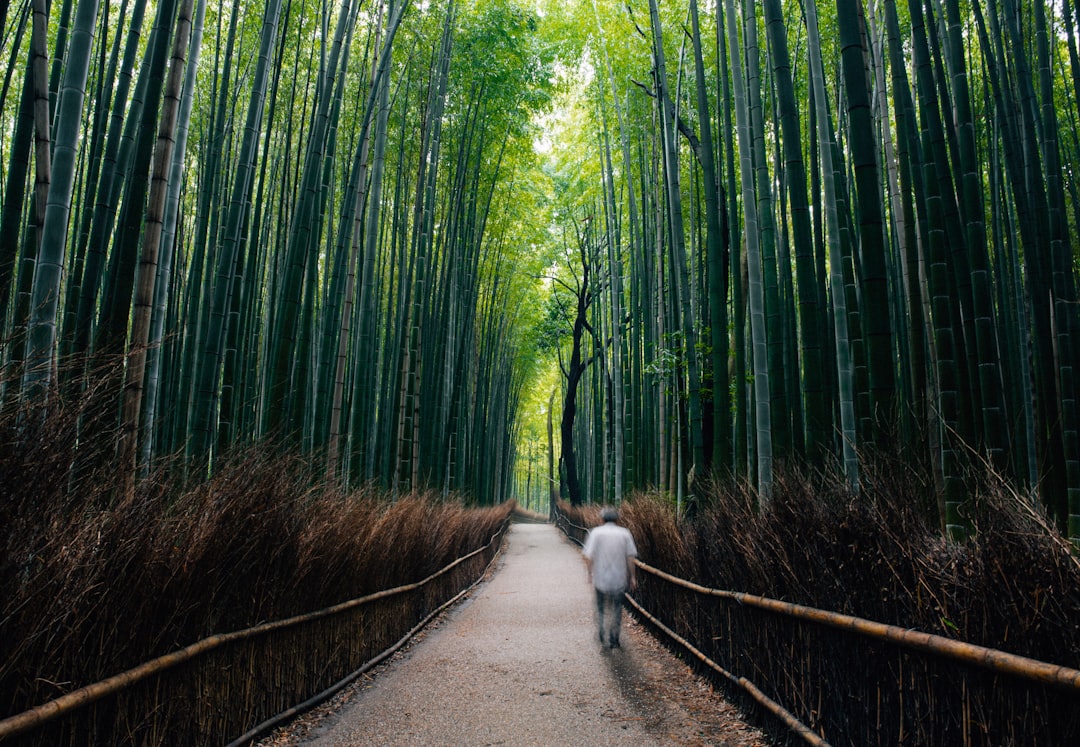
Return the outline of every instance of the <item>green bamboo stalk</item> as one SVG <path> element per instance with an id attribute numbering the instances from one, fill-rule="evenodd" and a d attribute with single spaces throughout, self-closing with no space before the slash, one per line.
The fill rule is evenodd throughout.
<path id="1" fill-rule="evenodd" d="M 57 131 L 53 149 L 52 177 L 42 231 L 41 248 L 35 268 L 26 362 L 22 383 L 23 398 L 32 401 L 43 401 L 54 378 L 58 304 L 60 296 L 71 209 L 71 201 L 76 172 L 76 160 L 87 77 L 89 72 L 98 6 L 98 0 L 79 0 L 56 117 Z"/>
<path id="2" fill-rule="evenodd" d="M 210 300 L 210 314 L 202 336 L 203 350 L 197 376 L 190 437 L 187 450 L 188 458 L 205 463 L 215 442 L 218 393 L 223 343 L 226 334 L 227 312 L 232 292 L 233 273 L 238 259 L 242 227 L 246 223 L 259 137 L 262 133 L 262 123 L 267 87 L 271 49 L 276 42 L 281 8 L 281 0 L 276 0 L 266 6 L 261 29 L 259 50 L 253 77 L 251 96 L 248 105 L 243 134 L 221 247 L 217 255 L 213 296 Z"/>
<path id="3" fill-rule="evenodd" d="M 822 178 L 825 189 L 824 204 L 830 258 L 835 352 L 837 363 L 841 432 L 841 448 L 845 475 L 850 489 L 857 492 L 859 484 L 859 464 L 856 450 L 857 436 L 854 396 L 854 375 L 850 340 L 848 334 L 848 313 L 840 266 L 841 250 L 841 230 L 837 204 L 837 187 L 834 176 L 832 124 L 827 107 L 816 4 L 815 0 L 806 0 L 805 8 L 810 62 L 810 78 L 813 91 Z"/>
<path id="4" fill-rule="evenodd" d="M 100 172 L 94 192 L 94 210 L 80 236 L 80 241 L 85 242 L 85 258 L 81 273 L 75 279 L 79 290 L 71 295 L 70 302 L 74 316 L 71 325 L 71 350 L 78 355 L 91 351 L 97 304 L 104 272 L 110 234 L 115 220 L 123 173 L 130 162 L 130 150 L 146 95 L 149 75 L 140 74 L 125 117 L 122 102 L 126 103 L 139 50 L 146 5 L 145 0 L 139 0 L 134 6 L 117 77 L 116 89 L 101 161 Z M 156 26 L 147 45 L 152 46 L 157 33 Z M 142 65 L 150 64 L 148 54 Z"/>
<path id="5" fill-rule="evenodd" d="M 128 0 L 123 0 L 116 23 L 116 30 L 109 54 L 109 60 L 103 75 L 100 75 L 94 95 L 94 115 L 87 152 L 93 154 L 101 153 L 109 135 L 114 100 L 126 102 L 130 84 L 132 62 L 125 67 L 121 66 L 121 50 L 129 50 L 133 58 L 134 46 L 124 43 L 125 39 L 130 40 L 131 33 L 140 34 L 145 14 L 146 2 L 136 2 L 130 22 L 127 21 Z M 75 222 L 78 226 L 64 304 L 64 319 L 60 344 L 60 356 L 67 356 L 72 352 L 83 273 L 95 213 L 102 173 L 106 158 L 90 158 L 86 168 L 86 175 L 82 177 L 81 203 Z M 77 373 L 72 366 L 63 386 L 69 387 L 78 381 Z M 108 34 L 103 34 L 101 41 L 102 50 L 106 46 Z M 121 33 L 125 26 L 130 27 L 127 34 Z"/>
<path id="6" fill-rule="evenodd" d="M 201 48 L 206 7 L 206 0 L 199 0 L 192 24 L 190 47 L 177 125 L 177 134 L 169 178 L 169 195 L 166 202 L 161 241 L 161 253 L 155 289 L 154 307 L 149 336 L 145 402 L 143 414 L 141 463 L 144 477 L 155 453 L 155 443 L 158 436 L 157 420 L 162 386 L 164 332 L 173 282 L 173 264 L 176 253 L 176 232 L 184 175 L 184 166 Z"/>
<path id="7" fill-rule="evenodd" d="M 357 266 L 362 265 L 361 274 L 367 271 L 366 262 L 360 262 L 365 255 L 365 211 L 371 201 L 380 200 L 385 159 L 389 94 L 389 81 L 385 75 L 380 76 L 377 69 L 378 61 L 373 58 L 371 76 L 372 81 L 382 78 L 375 102 L 378 109 L 374 133 L 369 136 L 365 133 L 361 140 L 354 169 L 358 178 L 353 190 L 355 203 L 352 209 L 353 221 L 346 241 L 350 243 L 342 309 L 337 327 L 337 341 L 330 409 L 329 436 L 327 451 L 327 472 L 331 479 L 340 479 L 347 485 L 347 472 L 340 476 L 338 465 L 342 459 L 342 425 L 345 401 L 346 367 L 353 338 L 352 327 L 355 315 L 353 307 L 356 294 L 356 280 Z M 377 27 L 373 35 L 377 44 L 385 13 L 392 10 L 392 3 L 388 9 L 386 5 L 380 5 Z M 369 151 L 374 154 L 369 157 L 372 162 L 371 186 L 365 185 Z M 362 280 L 360 304 L 361 316 L 364 312 L 363 281 Z M 378 213 L 375 211 L 375 226 L 367 226 L 377 231 Z M 388 68 L 391 62 L 388 54 L 385 63 Z M 354 355 L 363 356 L 366 351 L 357 351 Z M 364 324 L 362 316 L 358 323 Z"/>
<path id="8" fill-rule="evenodd" d="M 68 39 L 73 11 L 77 12 L 72 0 L 61 0 L 56 27 L 55 51 L 52 57 L 52 68 L 49 85 L 50 95 L 49 109 L 54 112 L 58 110 L 58 100 L 63 82 L 63 72 L 70 49 Z M 50 138 L 55 140 L 56 136 L 55 128 L 60 124 L 55 121 L 51 124 L 54 129 Z"/>
<path id="9" fill-rule="evenodd" d="M 1066 496 L 1064 502 L 1065 528 L 1073 542 L 1080 547 L 1080 425 L 1076 394 L 1076 376 L 1077 354 L 1073 338 L 1080 332 L 1079 317 L 1073 310 L 1077 307 L 1077 297 L 1073 255 L 1067 218 L 1055 98 L 1050 68 L 1049 35 L 1043 2 L 1037 2 L 1034 9 L 1035 21 L 1036 57 L 1039 73 L 1040 113 L 1043 155 L 1049 200 L 1051 241 L 1051 284 L 1053 291 L 1053 306 L 1057 376 L 1060 382 L 1059 406 Z"/>
<path id="10" fill-rule="evenodd" d="M 716 166 L 711 117 L 709 109 L 697 0 L 690 1 L 691 36 L 694 57 L 696 105 L 700 124 L 701 156 L 706 227 L 706 254 L 708 265 L 708 299 L 711 353 L 713 419 L 712 424 L 713 444 L 709 459 L 711 469 L 721 474 L 731 470 L 730 394 L 728 385 L 727 288 L 727 260 L 722 227 L 722 215 L 724 192 Z"/>
<path id="11" fill-rule="evenodd" d="M 739 228 L 740 216 L 738 205 L 739 190 L 736 181 L 735 152 L 735 128 L 732 118 L 734 99 L 731 90 L 731 80 L 724 13 L 719 2 L 716 8 L 716 42 L 720 84 L 718 99 L 722 107 L 723 154 L 727 196 L 725 241 L 727 245 L 730 265 L 727 271 L 731 279 L 731 294 L 734 311 L 732 348 L 734 363 L 732 372 L 734 401 L 734 413 L 732 471 L 735 476 L 748 475 L 747 457 L 748 429 L 746 344 L 745 337 L 747 303 L 743 269 L 745 260 Z"/>
<path id="12" fill-rule="evenodd" d="M 9 146 L 10 151 L 4 188 L 2 212 L 0 216 L 0 329 L 4 328 L 3 322 L 6 317 L 17 275 L 16 271 L 25 193 L 27 185 L 34 130 L 33 74 L 31 65 L 26 65 L 21 89 L 19 105 Z"/>
<path id="13" fill-rule="evenodd" d="M 688 380 L 689 437 L 691 449 L 691 462 L 685 474 L 700 477 L 704 472 L 706 464 L 702 434 L 702 420 L 700 394 L 700 364 L 698 358 L 696 323 L 691 305 L 691 286 L 685 246 L 685 237 L 675 129 L 677 120 L 673 101 L 668 89 L 667 72 L 659 13 L 656 0 L 650 0 L 650 16 L 653 33 L 652 45 L 654 60 L 658 104 L 661 114 L 661 132 L 664 155 L 664 183 L 675 273 L 674 277 L 679 299 L 679 312 L 678 316 L 683 352 L 687 367 Z"/>
<path id="14" fill-rule="evenodd" d="M 957 361 L 958 349 L 956 339 L 961 333 L 953 327 L 955 286 L 950 282 L 947 251 L 947 231 L 941 182 L 947 178 L 942 175 L 940 160 L 930 157 L 923 164 L 925 193 L 924 209 L 926 213 L 929 296 L 931 302 L 937 394 L 937 407 L 942 428 L 940 454 L 942 488 L 939 503 L 942 509 L 945 530 L 951 537 L 961 538 L 969 529 L 959 508 L 965 496 L 960 471 L 959 444 L 961 413 L 959 386 L 961 377 Z M 925 34 L 921 33 L 923 21 L 922 11 L 918 1 L 910 4 L 913 25 L 914 61 L 919 79 L 918 93 L 923 104 L 923 151 L 932 152 L 934 140 L 941 140 L 932 107 L 927 100 L 933 96 L 933 87 L 929 79 L 929 50 Z"/>
<path id="15" fill-rule="evenodd" d="M 134 296 L 134 315 L 128 348 L 121 421 L 121 440 L 118 449 L 126 496 L 133 497 L 137 467 L 138 441 L 147 353 L 161 241 L 180 106 L 187 53 L 191 35 L 194 0 L 182 0 L 177 17 L 168 77 L 165 83 L 163 103 L 151 174 L 152 179 Z"/>
<path id="16" fill-rule="evenodd" d="M 914 422 L 919 425 L 929 422 L 930 416 L 928 406 L 929 384 L 927 380 L 925 298 L 923 293 L 922 262 L 919 251 L 918 224 L 915 213 L 914 195 L 924 192 L 919 164 L 921 160 L 921 147 L 916 134 L 915 111 L 908 82 L 905 54 L 894 0 L 885 0 L 882 5 L 884 17 L 893 95 L 893 109 L 896 125 L 896 155 L 900 205 L 893 208 L 896 239 L 899 243 L 904 285 L 909 339 L 906 345 L 909 377 L 911 382 L 911 408 Z"/>
<path id="17" fill-rule="evenodd" d="M 125 172 L 120 210 L 112 242 L 105 284 L 101 297 L 94 346 L 96 351 L 104 353 L 123 351 L 128 332 L 147 197 L 150 187 L 150 171 L 156 142 L 155 137 L 178 2 L 174 0 L 166 0 L 157 6 L 154 27 L 140 76 L 147 78 L 144 104 L 137 116 L 129 116 L 129 121 L 136 129 L 128 167 Z"/>
<path id="18" fill-rule="evenodd" d="M 763 306 L 765 315 L 770 395 L 770 410 L 772 418 L 772 450 L 782 458 L 791 454 L 793 446 L 789 414 L 795 409 L 788 401 L 784 371 L 784 350 L 783 309 L 780 299 L 777 252 L 778 238 L 772 184 L 766 152 L 762 89 L 755 3 L 742 2 L 742 20 L 744 53 L 746 68 L 746 91 L 752 151 L 749 162 L 753 169 L 760 257 L 764 297 Z"/>
<path id="19" fill-rule="evenodd" d="M 958 128 L 959 156 L 963 173 L 961 194 L 967 250 L 970 258 L 976 356 L 982 409 L 983 439 L 991 462 L 997 469 L 1003 469 L 1009 450 L 1009 438 L 1002 395 L 1003 389 L 999 360 L 984 212 L 982 179 L 979 173 L 974 118 L 971 110 L 968 79 L 963 46 L 962 16 L 957 0 L 944 0 L 950 44 L 949 66 L 952 76 L 954 113 Z"/>
<path id="20" fill-rule="evenodd" d="M 307 351 L 301 347 L 304 328 L 302 322 L 305 315 L 305 270 L 309 266 L 317 236 L 316 219 L 320 193 L 319 186 L 331 117 L 331 109 L 337 78 L 345 72 L 340 68 L 343 43 L 347 28 L 355 19 L 351 0 L 342 0 L 328 60 L 322 68 L 301 174 L 300 192 L 294 207 L 283 262 L 284 275 L 279 289 L 267 387 L 264 431 L 274 433 L 279 432 L 289 440 L 295 440 L 301 435 L 297 423 L 302 421 L 306 410 L 301 387 L 293 388 L 292 383 L 302 383 L 296 376 L 295 364 L 302 363 Z"/>
<path id="21" fill-rule="evenodd" d="M 757 448 L 757 483 L 760 501 L 767 503 L 771 498 L 773 479 L 772 424 L 767 336 L 768 332 L 765 317 L 765 298 L 761 251 L 758 226 L 758 206 L 754 193 L 752 156 L 753 150 L 750 117 L 738 35 L 738 29 L 733 0 L 725 0 L 728 46 L 731 51 L 731 66 L 735 99 L 736 125 L 740 158 L 741 191 L 743 199 L 743 221 L 749 282 L 748 286 L 753 346 L 753 361 Z"/>
<path id="22" fill-rule="evenodd" d="M 863 316 L 869 367 L 872 413 L 875 427 L 893 422 L 897 414 L 894 368 L 884 236 L 885 227 L 881 202 L 877 149 L 861 38 L 859 0 L 837 0 L 837 15 L 844 89 L 848 107 L 849 147 L 855 179 L 862 273 L 860 278 L 861 300 L 860 308 Z"/>
<path id="23" fill-rule="evenodd" d="M 48 20 L 48 10 L 45 0 L 33 0 L 32 7 L 31 67 L 34 84 L 35 178 L 34 220 L 35 228 L 34 246 L 36 253 L 40 251 L 46 204 L 51 176 L 49 88 L 47 76 L 48 58 L 47 52 Z"/>
<path id="24" fill-rule="evenodd" d="M 779 0 L 765 0 L 764 11 L 783 138 L 784 164 L 791 204 L 792 239 L 796 250 L 795 257 L 798 288 L 799 337 L 801 344 L 802 395 L 806 416 L 804 428 L 807 458 L 814 464 L 826 451 L 826 440 L 831 420 L 827 407 L 829 401 L 824 395 L 824 370 L 822 344 L 823 332 L 827 322 L 817 302 L 817 281 L 813 250 L 813 240 L 806 174 L 803 161 L 800 116 L 795 93 L 782 10 Z"/>

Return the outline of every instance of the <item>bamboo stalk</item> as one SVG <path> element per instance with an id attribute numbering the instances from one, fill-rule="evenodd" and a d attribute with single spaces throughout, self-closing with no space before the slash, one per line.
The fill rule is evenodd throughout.
<path id="1" fill-rule="evenodd" d="M 644 571 L 682 587 L 706 595 L 733 600 L 741 604 L 851 632 L 873 639 L 887 641 L 916 650 L 935 654 L 993 671 L 1012 675 L 1024 679 L 1069 688 L 1080 692 L 1080 670 L 1073 669 L 933 634 L 872 621 L 852 616 L 739 592 L 712 589 L 687 581 L 635 560 L 635 564 Z"/>

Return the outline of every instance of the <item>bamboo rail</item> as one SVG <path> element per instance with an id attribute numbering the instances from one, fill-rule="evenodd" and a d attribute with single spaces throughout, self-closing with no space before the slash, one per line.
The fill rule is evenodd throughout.
<path id="1" fill-rule="evenodd" d="M 929 739 L 947 732 L 965 744 L 978 744 L 978 738 L 1004 740 L 1035 736 L 1025 730 L 1038 725 L 1039 718 L 1021 708 L 1005 717 L 1016 724 L 998 733 L 991 729 L 989 720 L 1002 704 L 994 697 L 1006 683 L 995 681 L 1000 675 L 1009 678 L 1013 687 L 1032 692 L 1036 687 L 1057 700 L 1029 702 L 1029 708 L 1053 708 L 1050 702 L 1069 708 L 1080 691 L 1080 671 L 1022 656 L 941 636 L 751 594 L 703 587 L 634 559 L 641 572 L 690 592 L 683 598 L 694 621 L 698 614 L 711 614 L 693 594 L 729 600 L 736 604 L 726 606 L 728 618 L 739 609 L 772 615 L 809 633 L 813 629 L 834 631 L 845 636 L 839 640 L 853 644 L 853 634 L 876 646 L 888 643 L 901 656 L 915 655 L 927 666 L 936 661 L 940 667 L 962 664 L 981 677 L 996 678 L 976 701 L 970 701 L 966 678 L 952 694 L 947 688 L 938 695 L 933 677 L 925 681 L 925 690 L 911 689 L 901 667 L 896 698 L 883 697 L 881 689 L 875 702 L 858 690 L 863 680 L 854 672 L 851 686 L 826 678 L 839 692 L 814 691 L 817 702 L 807 704 L 820 728 L 830 725 L 842 734 L 859 732 L 858 742 L 883 744 L 919 733 Z M 809 741 L 820 737 L 801 725 L 797 718 L 743 677 L 727 671 L 642 607 L 638 601 L 627 595 L 627 601 L 646 619 L 713 670 L 735 684 L 788 727 Z M 960 700 L 958 716 L 946 714 L 944 720 L 933 721 L 932 731 L 920 732 L 920 725 L 955 694 Z M 792 659 L 776 676 L 783 678 L 815 676 L 802 665 L 814 657 L 802 643 L 802 664 Z M 766 679 L 774 656 L 786 657 L 770 649 L 760 651 L 761 660 L 746 649 L 739 650 Z M 559 510 L 554 521 L 577 544 L 589 529 L 575 524 Z M 654 608 L 667 610 L 670 603 L 666 592 L 655 599 Z M 918 709 L 914 722 L 902 715 L 906 707 Z M 652 598 L 652 585 L 647 585 L 644 598 Z M 1063 730 L 1049 731 L 1057 741 Z M 844 716 L 845 702 L 854 709 Z M 686 622 L 693 631 L 698 623 Z M 865 683 L 872 688 L 875 684 L 872 678 Z M 878 688 L 890 685 L 877 681 Z M 866 709 L 862 714 L 857 701 Z"/>
<path id="2" fill-rule="evenodd" d="M 78 689 L 18 714 L 0 720 L 0 741 L 16 736 L 125 689 L 149 677 L 175 667 L 231 642 L 252 638 L 275 631 L 297 626 L 344 612 L 381 599 L 417 590 L 487 550 L 504 534 L 506 527 L 505 523 L 491 538 L 487 544 L 461 557 L 420 581 L 380 591 L 319 610 L 233 632 L 210 636 L 183 648 L 148 661 L 116 675 Z"/>
<path id="3" fill-rule="evenodd" d="M 843 614 L 739 592 L 708 588 L 672 575 L 635 559 L 637 567 L 671 583 L 704 595 L 733 600 L 744 605 L 838 629 L 848 631 L 876 640 L 885 641 L 923 652 L 927 652 L 986 669 L 1041 683 L 1059 686 L 1080 692 L 1080 670 L 1052 664 L 1029 658 L 912 629 L 908 629 Z"/>
<path id="4" fill-rule="evenodd" d="M 725 669 L 694 646 L 686 639 L 667 626 L 638 603 L 631 595 L 627 594 L 626 599 L 638 612 L 703 663 L 733 683 L 744 689 L 752 698 L 778 718 L 807 743 L 819 747 L 830 747 L 829 743 L 800 721 L 793 714 L 778 703 L 767 696 L 750 681 L 743 677 L 737 676 Z"/>
<path id="5" fill-rule="evenodd" d="M 589 528 L 575 524 L 568 519 L 565 514 L 557 510 L 555 523 L 557 527 L 564 523 L 568 527 L 578 530 L 584 534 L 588 534 Z M 574 536 L 565 528 L 560 527 L 566 536 L 579 545 L 583 545 L 583 541 Z"/>
<path id="6" fill-rule="evenodd" d="M 790 729 L 807 743 L 819 747 L 830 747 L 828 742 L 822 738 L 781 705 L 767 696 L 752 682 L 744 677 L 734 675 L 705 654 L 649 612 L 630 594 L 625 594 L 625 599 L 640 614 L 660 630 L 707 666 L 744 690 L 749 696 L 774 715 Z M 573 523 L 560 511 L 556 512 L 556 525 L 563 524 L 584 533 L 589 532 L 588 528 Z M 579 545 L 584 543 L 564 528 L 564 534 Z M 647 570 L 654 570 L 635 558 L 635 565 Z"/>
<path id="7" fill-rule="evenodd" d="M 412 628 L 395 643 L 371 659 L 359 668 L 335 684 L 302 703 L 296 705 L 257 725 L 244 734 L 229 743 L 225 747 L 244 747 L 267 733 L 278 725 L 284 723 L 309 710 L 332 697 L 367 672 L 394 654 L 431 621 L 444 611 L 455 604 L 478 585 L 484 579 L 482 574 L 469 586 L 434 610 Z M 488 549 L 491 543 L 489 544 L 461 560 Z M 498 550 L 491 562 L 498 558 Z"/>

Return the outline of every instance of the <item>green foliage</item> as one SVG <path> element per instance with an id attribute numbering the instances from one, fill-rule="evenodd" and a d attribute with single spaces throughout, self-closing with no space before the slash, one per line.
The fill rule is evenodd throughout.
<path id="1" fill-rule="evenodd" d="M 560 288 L 553 291 L 549 297 L 546 308 L 547 312 L 538 322 L 536 326 L 537 336 L 537 346 L 539 350 L 553 354 L 558 351 L 570 329 L 570 324 L 566 317 L 566 300 L 559 297 L 566 295 L 566 291 Z"/>
<path id="2" fill-rule="evenodd" d="M 743 17 L 730 49 L 720 3 L 699 3 L 702 68 L 697 68 L 687 4 L 658 3 L 658 35 L 644 5 L 613 1 L 442 0 L 410 4 L 392 47 L 385 128 L 373 142 L 372 70 L 386 36 L 389 4 L 292 1 L 269 50 L 270 80 L 257 133 L 243 131 L 254 92 L 265 3 L 208 3 L 185 162 L 169 291 L 160 308 L 162 379 L 145 452 L 152 458 L 187 447 L 193 427 L 187 404 L 199 396 L 213 416 L 214 456 L 263 437 L 275 418 L 261 397 L 270 368 L 287 369 L 291 420 L 303 449 L 318 449 L 328 439 L 325 401 L 336 392 L 357 463 L 347 464 L 350 479 L 388 480 L 407 461 L 435 460 L 410 472 L 432 484 L 446 482 L 445 460 L 464 442 L 474 454 L 511 453 L 518 404 L 549 384 L 562 342 L 558 279 L 573 285 L 564 252 L 575 221 L 593 220 L 602 278 L 589 318 L 602 342 L 601 369 L 587 383 L 584 432 L 603 435 L 590 478 L 639 485 L 680 480 L 677 449 L 718 434 L 718 464 L 739 471 L 772 432 L 743 433 L 750 409 L 765 402 L 742 391 L 743 381 L 769 379 L 783 415 L 770 419 L 791 458 L 821 461 L 880 437 L 908 442 L 922 428 L 957 432 L 967 444 L 920 445 L 948 456 L 989 452 L 996 467 L 1040 493 L 1061 521 L 1080 514 L 1080 460 L 1074 459 L 1075 404 L 1066 396 L 1073 375 L 1080 190 L 1073 172 L 1080 116 L 1080 36 L 1074 6 L 1041 1 L 1021 13 L 962 1 L 875 4 L 848 37 L 872 43 L 864 52 L 848 45 L 848 68 L 867 71 L 868 114 L 842 83 L 838 7 L 820 3 L 817 34 L 808 35 L 803 3 L 782 0 L 756 18 L 757 57 L 749 56 Z M 57 300 L 58 338 L 42 362 L 67 349 L 88 350 L 100 319 L 123 335 L 134 261 L 121 252 L 142 229 L 135 177 L 146 169 L 128 137 L 155 118 L 139 119 L 132 95 L 143 88 L 155 5 L 135 30 L 112 2 L 94 18 L 84 111 L 57 118 L 61 156 L 72 142 L 80 176 L 68 216 L 56 219 L 44 254 L 32 242 L 32 138 L 16 142 L 22 65 L 30 46 L 20 11 L 6 13 L 0 43 L 9 66 L 0 103 L 4 214 L 0 340 L 23 335 L 34 277 L 44 278 L 37 300 Z M 753 310 L 775 324 L 768 341 L 771 372 L 750 370 L 745 280 L 765 269 L 769 300 Z M 735 385 L 734 414 L 688 432 L 680 398 Z M 204 370 L 205 392 L 194 392 L 214 297 L 225 338 L 221 371 Z M 746 264 L 747 217 L 756 206 L 775 231 L 777 253 Z M 287 269 L 297 330 L 287 357 L 270 366 Z M 780 125 L 780 59 L 774 57 L 777 33 L 787 40 L 797 124 Z M 868 254 L 857 215 L 877 193 L 885 198 L 881 215 L 882 250 Z M 806 57 L 820 51 L 828 123 L 815 130 Z M 730 98 L 733 62 L 747 64 L 751 114 L 740 132 Z M 339 87 L 329 66 L 338 15 L 349 8 L 347 57 Z M 256 150 L 242 216 L 230 206 L 245 140 Z M 833 136 L 836 189 L 823 188 L 821 136 Z M 700 144 L 707 127 L 712 136 L 717 183 L 707 185 Z M 752 150 L 756 181 L 740 191 L 740 149 Z M 665 131 L 656 94 L 666 88 L 679 121 Z M 49 16 L 49 45 L 73 43 L 60 35 L 59 2 Z M 370 197 L 375 150 L 382 154 L 379 205 Z M 966 490 L 959 465 L 947 469 L 953 499 Z M 110 55 L 132 34 L 131 70 Z M 797 150 L 808 173 L 804 192 L 788 158 Z M 725 325 L 727 334 L 688 347 L 692 336 Z M 219 274 L 220 254 L 234 240 L 237 260 Z M 883 391 L 891 371 L 898 385 L 895 408 Z M 129 74 L 133 90 L 123 102 L 111 99 Z M 657 80 L 653 57 L 662 49 L 667 79 Z M 506 420 L 504 429 L 469 423 L 472 417 Z M 15 369 L 23 360 L 17 344 L 2 364 Z M 786 279 L 790 257 L 801 261 L 796 283 Z M 850 341 L 839 342 L 835 319 L 850 326 Z M 896 39 L 886 32 L 886 10 L 896 16 Z M 991 435 L 1010 423 L 1006 449 Z M 49 50 L 54 60 L 72 60 L 68 48 Z M 803 348 L 812 324 L 822 341 Z"/>
<path id="3" fill-rule="evenodd" d="M 532 10 L 514 2 L 496 2 L 492 0 L 476 0 L 471 13 L 464 15 L 456 44 L 456 53 L 462 66 L 460 75 L 455 77 L 455 86 L 462 92 L 477 86 L 483 90 L 485 102 L 492 116 L 503 116 L 516 121 L 516 135 L 524 134 L 531 114 L 544 109 L 550 101 L 550 82 L 553 56 L 541 41 L 538 29 L 540 21 Z"/>

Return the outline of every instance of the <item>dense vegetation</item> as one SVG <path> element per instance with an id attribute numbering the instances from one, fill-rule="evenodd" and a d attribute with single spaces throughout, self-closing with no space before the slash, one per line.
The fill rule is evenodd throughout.
<path id="1" fill-rule="evenodd" d="M 571 499 L 616 499 L 628 489 L 657 485 L 690 502 L 706 474 L 750 480 L 767 500 L 776 464 L 792 463 L 814 472 L 837 465 L 857 491 L 860 453 L 898 450 L 930 465 L 940 524 L 961 536 L 973 474 L 993 470 L 1045 505 L 1063 530 L 1080 511 L 1080 458 L 1074 381 L 1076 190 L 1073 175 L 1080 80 L 1074 4 L 980 0 L 792 2 L 624 5 L 605 1 L 530 6 L 502 0 L 232 3 L 71 0 L 54 6 L 25 0 L 5 8 L 0 50 L 9 62 L 0 101 L 3 178 L 0 272 L 5 407 L 66 399 L 89 387 L 102 359 L 120 357 L 106 406 L 120 425 L 117 454 L 132 483 L 165 456 L 183 454 L 187 471 L 205 476 L 236 447 L 269 437 L 316 457 L 342 485 L 373 480 L 391 490 L 465 490 L 482 502 L 498 502 L 527 461 L 529 489 L 559 481 Z M 537 409 L 561 424 L 559 438 L 545 439 Z M 560 475 L 542 473 L 544 451 L 560 455 Z M 557 383 L 544 370 L 558 358 L 563 375 Z"/>
<path id="2" fill-rule="evenodd" d="M 902 453 L 915 465 L 927 465 L 925 494 L 954 537 L 971 528 L 968 505 L 979 477 L 996 472 L 1050 511 L 1060 528 L 1080 537 L 1075 395 L 1077 193 L 1071 165 L 1077 160 L 1078 60 L 1074 4 L 975 0 L 850 2 L 695 2 L 684 4 L 577 3 L 559 21 L 590 32 L 580 43 L 578 84 L 565 103 L 569 118 L 554 149 L 563 212 L 592 230 L 568 234 L 567 250 L 596 277 L 585 350 L 596 357 L 577 394 L 575 437 L 587 498 L 613 500 L 625 489 L 657 485 L 682 501 L 705 495 L 694 483 L 708 473 L 750 481 L 767 501 L 774 472 L 786 463 L 810 474 L 837 468 L 858 492 L 862 462 L 876 453 Z M 573 314 L 561 313 L 569 341 Z"/>
<path id="3" fill-rule="evenodd" d="M 204 638 L 320 609 L 381 590 L 419 581 L 460 557 L 486 544 L 508 518 L 510 505 L 470 509 L 432 495 L 417 495 L 390 502 L 384 493 L 370 488 L 346 493 L 325 482 L 313 485 L 304 460 L 264 448 L 249 448 L 221 465 L 212 479 L 180 491 L 163 470 L 140 482 L 137 492 L 120 503 L 110 503 L 124 477 L 114 469 L 79 476 L 70 469 L 81 411 L 75 409 L 40 421 L 31 434 L 24 434 L 15 419 L 0 419 L 0 485 L 4 485 L 0 519 L 0 716 L 11 715 Z M 331 682 L 349 673 L 328 671 Z"/>
<path id="4" fill-rule="evenodd" d="M 773 0 L 524 2 L 520 0 L 276 0 L 209 3 L 204 0 L 17 0 L 0 11 L 0 400 L 4 595 L 22 609 L 46 589 L 75 606 L 54 620 L 63 625 L 106 608 L 77 601 L 105 575 L 112 594 L 140 562 L 164 577 L 198 566 L 199 531 L 240 533 L 254 515 L 297 553 L 313 529 L 297 514 L 313 507 L 335 547 L 334 511 L 363 531 L 383 509 L 319 495 L 457 495 L 489 507 L 522 492 L 525 504 L 615 502 L 632 491 L 656 488 L 682 513 L 702 517 L 701 562 L 723 568 L 739 546 L 749 565 L 782 561 L 784 543 L 733 545 L 708 521 L 747 521 L 772 500 L 791 530 L 869 513 L 882 542 L 917 522 L 945 558 L 988 525 L 987 513 L 1038 517 L 1080 543 L 1080 448 L 1076 372 L 1080 315 L 1076 284 L 1080 197 L 1073 166 L 1080 158 L 1080 3 L 1006 0 Z M 230 551 L 299 574 L 291 559 L 256 532 Z M 885 582 L 875 576 L 837 577 L 829 604 L 845 608 Z M 103 547 L 79 592 L 40 572 L 43 558 L 78 570 Z M 51 640 L 51 621 L 29 622 L 15 646 Z M 884 456 L 905 466 L 891 489 L 874 474 Z M 824 534 L 812 557 L 843 556 L 844 538 Z M 135 602 L 142 614 L 163 622 L 190 614 Z M 793 503 L 779 474 L 805 478 Z M 162 646 L 200 632 L 162 628 Z M 1000 485 L 1001 502 L 980 503 L 984 484 Z M 92 636 L 111 637 L 110 621 L 99 619 Z"/>
<path id="5" fill-rule="evenodd" d="M 707 485 L 708 504 L 693 522 L 677 522 L 662 496 L 637 494 L 622 506 L 620 521 L 633 531 L 643 562 L 710 588 L 734 590 L 873 620 L 1075 668 L 1080 667 L 1080 632 L 1075 623 L 1080 605 L 1080 566 L 1070 544 L 1000 483 L 981 486 L 971 515 L 978 534 L 963 544 L 950 542 L 917 506 L 923 490 L 905 463 L 882 459 L 865 469 L 863 494 L 855 499 L 841 479 L 824 485 L 790 474 L 778 475 L 770 506 L 760 511 L 754 490 Z M 1057 744 L 1070 741 L 1080 724 L 1075 691 L 967 666 L 956 661 L 723 600 L 689 594 L 642 572 L 635 599 L 729 672 L 746 678 L 834 744 Z M 580 527 L 598 524 L 598 507 L 561 507 Z M 737 687 L 710 669 L 705 673 L 753 711 L 755 704 Z M 777 743 L 800 743 L 777 721 Z"/>
<path id="6" fill-rule="evenodd" d="M 374 481 L 397 493 L 415 489 L 466 490 L 482 503 L 500 500 L 511 459 L 516 408 L 532 364 L 524 341 L 531 305 L 517 302 L 536 281 L 527 242 L 536 195 L 524 173 L 533 159 L 528 118 L 548 100 L 549 76 L 532 13 L 515 3 L 307 2 L 84 2 L 53 4 L 22 2 L 4 6 L 2 52 L 9 63 L 0 100 L 0 144 L 4 158 L 0 268 L 4 405 L 69 400 L 90 386 L 104 359 L 121 357 L 105 406 L 120 425 L 117 458 L 131 475 L 153 468 L 159 458 L 182 454 L 192 476 L 206 475 L 235 448 L 268 438 L 313 455 L 344 485 Z M 87 441 L 106 436 L 86 429 Z"/>

